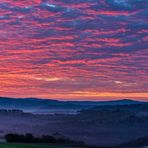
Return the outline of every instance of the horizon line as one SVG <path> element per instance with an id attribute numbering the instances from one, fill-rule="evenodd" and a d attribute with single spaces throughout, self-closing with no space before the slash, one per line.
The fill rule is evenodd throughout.
<path id="1" fill-rule="evenodd" d="M 65 102 L 74 102 L 72 101 L 77 102 L 102 102 L 117 101 L 121 101 L 125 100 L 129 101 L 127 100 L 131 101 L 144 102 L 148 102 L 148 100 L 144 100 L 131 98 L 121 98 L 117 99 L 115 98 L 106 100 L 92 99 L 94 100 L 89 99 L 83 100 L 85 99 L 78 100 L 72 99 L 74 100 L 69 99 L 71 100 L 67 99 L 63 98 L 64 99 L 52 98 L 44 98 L 40 97 L 42 98 L 36 97 L 14 97 L 4 96 L 0 96 L 0 99 L 4 98 L 5 99 L 29 99 L 44 100 L 58 101 Z"/>

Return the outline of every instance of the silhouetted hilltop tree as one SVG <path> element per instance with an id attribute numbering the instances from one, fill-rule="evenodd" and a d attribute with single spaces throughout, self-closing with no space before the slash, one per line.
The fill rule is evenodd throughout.
<path id="1" fill-rule="evenodd" d="M 5 137 L 7 142 L 11 142 L 9 143 L 13 142 L 17 142 L 15 143 L 20 142 L 25 142 L 25 136 L 24 135 L 12 134 L 7 134 Z"/>
<path id="2" fill-rule="evenodd" d="M 25 138 L 24 141 L 30 143 L 34 142 L 35 140 L 34 136 L 32 134 L 28 133 L 23 137 Z"/>
<path id="3" fill-rule="evenodd" d="M 57 139 L 52 136 L 46 135 L 44 136 L 42 136 L 41 139 L 43 143 L 57 143 Z"/>
<path id="4" fill-rule="evenodd" d="M 18 109 L 0 109 L 0 113 L 23 113 L 23 111 Z"/>

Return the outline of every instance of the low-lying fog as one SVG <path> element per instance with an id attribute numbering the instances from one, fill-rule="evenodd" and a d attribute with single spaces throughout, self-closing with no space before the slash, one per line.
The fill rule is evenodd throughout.
<path id="1" fill-rule="evenodd" d="M 83 141 L 88 144 L 103 146 L 104 145 L 110 145 L 123 143 L 144 136 L 148 134 L 148 106 L 136 105 L 126 105 L 121 107 L 119 106 L 109 106 L 95 107 L 91 109 L 82 111 L 78 113 L 72 111 L 71 114 L 64 114 L 68 111 L 63 110 L 63 112 L 60 110 L 55 111 L 54 109 L 49 112 L 45 112 L 37 114 L 25 113 L 6 113 L 0 112 L 0 136 L 2 137 L 8 133 L 31 133 L 35 135 L 52 134 L 59 133 L 59 134 L 70 138 L 75 140 L 79 140 Z M 61 114 L 54 114 L 59 113 Z"/>

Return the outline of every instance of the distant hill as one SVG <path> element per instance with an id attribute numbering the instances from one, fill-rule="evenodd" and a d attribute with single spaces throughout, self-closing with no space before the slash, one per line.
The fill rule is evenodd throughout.
<path id="1" fill-rule="evenodd" d="M 127 99 L 124 99 L 120 100 L 108 101 L 100 102 L 102 106 L 103 105 L 125 105 L 138 104 L 144 103 L 144 102 L 133 100 Z"/>
<path id="2" fill-rule="evenodd" d="M 142 137 L 135 139 L 137 140 L 132 140 L 124 144 L 119 145 L 119 147 L 134 147 L 132 148 L 137 147 L 137 148 L 140 147 L 144 147 L 148 146 L 148 135 Z"/>
<path id="3" fill-rule="evenodd" d="M 110 101 L 62 101 L 47 99 L 28 98 L 14 98 L 0 97 L 0 109 L 19 109 L 28 111 L 33 110 L 41 110 L 58 109 L 71 109 L 78 110 L 90 108 L 97 106 L 112 105 L 125 105 L 138 104 L 142 104 L 143 102 L 131 100 L 126 99 L 122 100 Z"/>

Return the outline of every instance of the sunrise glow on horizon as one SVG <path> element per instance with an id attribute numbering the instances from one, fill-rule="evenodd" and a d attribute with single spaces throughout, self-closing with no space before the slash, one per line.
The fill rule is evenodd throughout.
<path id="1" fill-rule="evenodd" d="M 140 0 L 60 0 L 27 0 L 23 1 L 9 0 L 4 0 L 0 2 L 0 96 L 8 97 L 23 98 L 29 97 L 66 100 L 102 100 L 131 99 L 148 101 L 148 23 L 147 18 L 148 4 L 147 0 L 140 1 Z"/>

